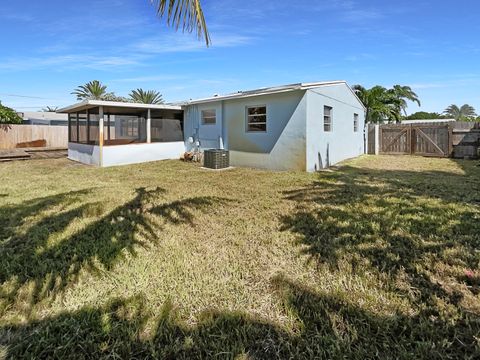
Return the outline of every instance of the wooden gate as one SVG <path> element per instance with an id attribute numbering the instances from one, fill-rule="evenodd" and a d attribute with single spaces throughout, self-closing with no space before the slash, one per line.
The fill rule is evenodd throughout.
<path id="1" fill-rule="evenodd" d="M 447 157 L 451 155 L 452 151 L 452 130 L 449 125 L 439 124 L 409 124 L 405 125 L 399 124 L 394 125 L 381 125 L 379 129 L 380 154 L 404 154 L 439 157 Z"/>

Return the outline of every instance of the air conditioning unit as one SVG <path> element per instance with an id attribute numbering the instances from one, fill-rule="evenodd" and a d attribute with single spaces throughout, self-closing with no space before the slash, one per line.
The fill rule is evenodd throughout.
<path id="1" fill-rule="evenodd" d="M 215 149 L 204 150 L 204 167 L 212 169 L 223 169 L 229 167 L 229 153 L 227 150 Z"/>

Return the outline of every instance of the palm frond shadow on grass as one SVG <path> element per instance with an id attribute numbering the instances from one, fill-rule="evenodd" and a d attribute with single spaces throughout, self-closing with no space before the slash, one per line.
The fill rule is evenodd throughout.
<path id="1" fill-rule="evenodd" d="M 460 319 L 455 323 L 440 319 L 426 323 L 419 321 L 420 315 L 378 315 L 354 305 L 346 298 L 335 295 L 320 293 L 280 276 L 274 279 L 272 285 L 283 302 L 286 309 L 295 313 L 299 321 L 299 328 L 293 333 L 265 319 L 244 313 L 216 310 L 206 311 L 201 314 L 199 324 L 188 326 L 180 320 L 172 303 L 165 303 L 154 320 L 144 306 L 145 300 L 140 296 L 124 299 L 115 299 L 102 308 L 85 308 L 27 324 L 0 328 L 0 345 L 9 345 L 6 351 L 6 357 L 34 357 L 38 356 L 64 358 L 154 358 L 197 359 L 219 357 L 232 359 L 244 354 L 253 359 L 282 358 L 310 359 L 315 358 L 350 358 L 354 359 L 377 358 L 473 358 L 478 348 L 472 334 L 480 325 L 480 319 Z M 151 326 L 152 319 L 154 323 L 153 337 L 142 337 L 147 323 Z M 455 339 L 446 343 L 445 339 Z"/>
<path id="2" fill-rule="evenodd" d="M 409 300 L 418 311 L 418 326 L 432 327 L 440 318 L 444 322 L 436 324 L 438 331 L 447 332 L 447 322 L 455 323 L 454 333 L 463 332 L 468 335 L 471 344 L 480 329 L 477 315 L 463 306 L 462 301 L 467 298 L 474 302 L 475 290 L 473 286 L 468 290 L 463 278 L 463 271 L 470 269 L 479 270 L 480 260 L 480 208 L 477 203 L 479 186 L 457 188 L 466 180 L 478 183 L 477 174 L 459 175 L 402 171 L 382 171 L 344 167 L 329 174 L 322 174 L 317 182 L 306 188 L 285 192 L 285 197 L 296 203 L 296 212 L 281 218 L 283 230 L 298 234 L 298 242 L 306 246 L 305 253 L 320 266 L 325 265 L 337 270 L 340 264 L 349 264 L 354 274 L 376 276 L 385 287 Z M 453 333 L 447 336 L 448 341 L 456 342 Z M 400 280 L 408 285 L 401 287 L 395 287 Z M 452 312 L 446 312 L 442 306 L 451 306 Z M 443 187 L 445 192 L 434 191 Z"/>
<path id="3" fill-rule="evenodd" d="M 35 200 L 17 205 L 0 208 L 0 225 L 2 225 L 0 248 L 1 255 L 0 260 L 0 283 L 9 283 L 5 288 L 0 288 L 1 311 L 17 300 L 21 288 L 28 283 L 33 283 L 29 301 L 31 306 L 49 296 L 54 296 L 70 284 L 75 283 L 81 270 L 97 272 L 99 267 L 108 270 L 128 253 L 135 256 L 138 248 L 152 246 L 161 240 L 162 223 L 193 223 L 195 210 L 201 210 L 227 200 L 211 197 L 196 197 L 157 205 L 166 190 L 159 188 L 151 189 L 137 188 L 134 198 L 111 211 L 72 235 L 53 244 L 48 244 L 49 239 L 54 235 L 63 233 L 75 220 L 91 213 L 102 212 L 102 203 L 83 203 L 81 198 L 87 191 L 67 193 Z M 30 216 L 39 212 L 45 216 L 28 227 L 26 231 L 22 230 Z M 63 211 L 51 211 L 59 207 L 68 209 Z"/>

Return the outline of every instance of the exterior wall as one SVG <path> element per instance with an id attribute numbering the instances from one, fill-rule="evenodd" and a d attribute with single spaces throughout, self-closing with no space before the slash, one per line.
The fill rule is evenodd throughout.
<path id="1" fill-rule="evenodd" d="M 150 143 L 108 146 L 103 146 L 103 167 L 109 166 L 122 165 L 170 159 L 179 159 L 186 149 L 183 141 L 178 142 L 156 143 Z"/>
<path id="2" fill-rule="evenodd" d="M 103 167 L 109 166 L 122 165 L 170 159 L 179 159 L 185 150 L 184 142 L 178 142 L 141 144 L 135 144 L 108 146 L 103 146 Z M 72 160 L 91 165 L 100 165 L 100 147 L 96 145 L 90 145 L 74 143 L 69 143 L 68 148 L 68 158 Z"/>
<path id="3" fill-rule="evenodd" d="M 306 103 L 305 90 L 292 92 L 267 95 L 225 101 L 224 108 L 225 130 L 227 137 L 227 143 L 232 166 L 241 166 L 262 168 L 278 170 L 306 170 Z M 246 106 L 267 105 L 267 132 L 246 132 Z"/>
<path id="4" fill-rule="evenodd" d="M 307 90 L 307 128 L 306 153 L 307 171 L 313 171 L 333 165 L 346 159 L 356 157 L 364 153 L 364 136 L 365 114 L 364 109 L 359 101 L 350 90 L 346 84 L 337 84 L 339 85 L 323 86 L 318 88 Z M 329 106 L 333 108 L 332 112 L 333 116 L 332 127 L 332 132 L 324 132 L 323 116 L 324 106 Z M 354 132 L 354 114 L 359 114 L 358 132 Z"/>
<path id="5" fill-rule="evenodd" d="M 203 149 L 220 148 L 221 146 L 221 142 L 224 142 L 223 125 L 223 109 L 222 102 L 212 102 L 210 103 L 188 106 L 185 112 L 184 134 L 186 147 L 187 151 L 191 151 L 195 146 L 187 141 L 189 137 L 192 137 L 200 142 L 200 149 L 205 150 Z M 214 125 L 202 124 L 201 116 L 202 110 L 216 110 L 216 124 Z"/>
<path id="6" fill-rule="evenodd" d="M 85 164 L 92 165 L 100 165 L 100 155 L 99 146 L 75 143 L 70 142 L 68 145 L 68 159 L 80 162 Z"/>

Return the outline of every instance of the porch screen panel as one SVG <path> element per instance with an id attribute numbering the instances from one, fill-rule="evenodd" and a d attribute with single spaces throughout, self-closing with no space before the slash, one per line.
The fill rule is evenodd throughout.
<path id="1" fill-rule="evenodd" d="M 69 115 L 69 141 L 72 142 L 76 142 L 78 141 L 77 126 L 77 115 L 76 113 L 72 113 L 70 114 Z"/>
<path id="2" fill-rule="evenodd" d="M 89 144 L 96 145 L 100 144 L 99 143 L 99 121 L 100 119 L 99 112 L 98 108 L 94 108 L 90 110 L 89 111 L 89 126 L 88 130 L 89 134 Z"/>
<path id="3" fill-rule="evenodd" d="M 77 113 L 78 119 L 78 142 L 86 144 L 87 142 L 87 130 L 88 132 L 87 123 L 87 115 L 86 111 L 81 112 Z"/>
<path id="4" fill-rule="evenodd" d="M 118 145 L 134 143 L 141 143 L 146 142 L 146 118 L 142 116 L 130 115 L 116 115 L 110 114 L 109 119 L 110 119 L 109 124 L 107 123 L 104 129 L 104 136 L 108 145 Z"/>
<path id="5" fill-rule="evenodd" d="M 151 124 L 151 142 L 172 142 L 183 141 L 182 121 L 177 119 L 152 119 Z"/>

